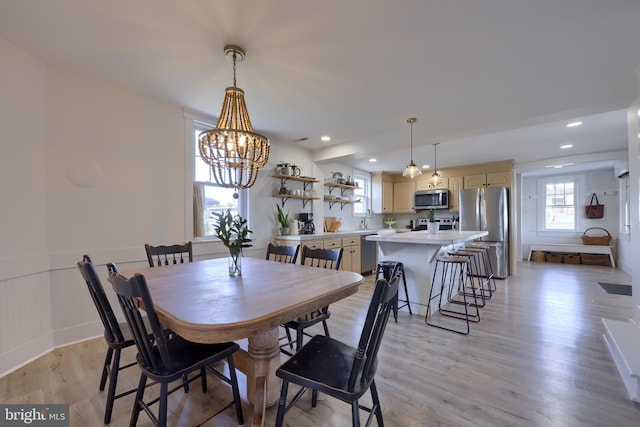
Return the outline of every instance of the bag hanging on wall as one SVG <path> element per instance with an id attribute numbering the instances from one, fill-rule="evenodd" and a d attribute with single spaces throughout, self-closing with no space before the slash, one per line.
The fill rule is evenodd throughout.
<path id="1" fill-rule="evenodd" d="M 590 202 L 590 204 L 586 206 L 586 216 L 590 219 L 594 219 L 603 218 L 604 214 L 604 205 L 600 204 L 599 203 L 596 193 L 593 193 Z M 595 199 L 595 204 L 594 202 Z"/>

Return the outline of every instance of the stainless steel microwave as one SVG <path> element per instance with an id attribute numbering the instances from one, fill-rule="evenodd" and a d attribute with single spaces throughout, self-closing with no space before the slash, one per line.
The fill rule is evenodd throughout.
<path id="1" fill-rule="evenodd" d="M 427 190 L 414 192 L 414 209 L 417 210 L 440 209 L 449 209 L 449 190 L 444 189 L 440 190 Z"/>

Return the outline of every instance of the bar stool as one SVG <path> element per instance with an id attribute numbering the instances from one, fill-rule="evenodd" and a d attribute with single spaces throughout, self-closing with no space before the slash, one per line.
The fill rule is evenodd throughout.
<path id="1" fill-rule="evenodd" d="M 479 323 L 480 319 L 480 315 L 474 286 L 472 289 L 472 301 L 467 301 L 467 294 L 464 290 L 465 284 L 465 275 L 468 271 L 470 261 L 470 257 L 458 256 L 441 256 L 436 256 L 436 261 L 433 273 L 431 286 L 425 319 L 427 325 L 465 335 L 469 335 L 470 329 L 469 322 Z M 464 320 L 466 325 L 466 331 L 462 331 L 434 323 L 429 321 L 431 309 L 431 302 L 438 298 L 438 307 L 437 312 L 443 316 L 457 319 Z M 445 291 L 445 284 L 448 288 L 445 303 L 456 301 L 464 306 L 464 312 L 449 309 L 442 306 L 443 295 Z M 439 266 L 441 271 L 439 293 L 434 295 L 434 288 L 438 293 L 436 280 Z M 459 301 L 453 298 L 454 292 L 462 296 L 463 300 Z M 469 309 L 470 306 L 475 308 L 475 313 Z M 431 316 L 437 314 L 432 312 Z"/>
<path id="2" fill-rule="evenodd" d="M 490 246 L 482 243 L 473 242 L 467 244 L 465 249 L 469 249 L 473 250 L 482 249 L 481 257 L 482 261 L 483 271 L 479 273 L 483 279 L 485 279 L 489 287 L 490 297 L 491 297 L 493 292 L 497 291 L 496 281 L 490 258 L 489 253 Z"/>
<path id="3" fill-rule="evenodd" d="M 486 304 L 486 300 L 491 298 L 485 296 L 485 291 L 490 295 L 490 289 L 485 289 L 483 280 L 479 273 L 481 262 L 480 258 L 482 249 L 462 248 L 454 251 L 448 252 L 449 255 L 467 257 L 469 261 L 468 269 L 465 276 L 468 282 L 468 286 L 473 288 L 474 293 L 470 293 L 466 290 L 464 290 L 467 296 L 473 296 L 477 289 L 477 291 L 481 298 L 481 303 L 479 307 L 483 308 Z"/>
<path id="4" fill-rule="evenodd" d="M 399 300 L 399 289 L 394 298 L 392 303 L 394 319 L 397 324 L 398 310 L 406 306 L 409 310 L 409 314 L 412 315 L 412 312 L 409 299 L 406 278 L 402 262 L 394 261 L 382 261 L 378 263 L 377 270 L 376 280 L 382 276 L 389 281 L 398 274 L 398 272 L 402 273 L 402 277 L 405 295 L 406 300 Z M 399 306 L 399 301 L 401 301 L 405 304 Z"/>

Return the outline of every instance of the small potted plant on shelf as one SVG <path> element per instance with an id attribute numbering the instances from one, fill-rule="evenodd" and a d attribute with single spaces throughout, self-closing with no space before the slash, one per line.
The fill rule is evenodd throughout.
<path id="1" fill-rule="evenodd" d="M 278 222 L 280 226 L 280 234 L 283 235 L 289 235 L 290 233 L 290 220 L 288 214 L 289 213 L 284 213 L 280 205 L 276 205 L 277 209 L 277 215 L 276 217 Z"/>
<path id="2" fill-rule="evenodd" d="M 429 233 L 437 233 L 439 229 L 439 225 L 440 224 L 435 221 L 435 211 L 434 209 L 430 209 L 429 214 L 429 222 L 427 226 Z"/>
<path id="3" fill-rule="evenodd" d="M 223 243 L 229 249 L 229 276 L 241 276 L 241 260 L 243 255 L 242 248 L 251 247 L 251 240 L 248 236 L 252 231 L 248 228 L 247 219 L 243 218 L 239 215 L 233 216 L 229 208 L 225 213 L 213 213 L 216 219 L 216 223 L 214 227 L 214 233 Z"/>

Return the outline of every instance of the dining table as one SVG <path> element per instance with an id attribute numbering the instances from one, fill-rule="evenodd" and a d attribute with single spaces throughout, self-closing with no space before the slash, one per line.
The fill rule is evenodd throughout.
<path id="1" fill-rule="evenodd" d="M 211 259 L 162 267 L 142 268 L 120 272 L 124 277 L 130 277 L 137 273 L 144 275 L 159 318 L 163 325 L 187 340 L 202 343 L 216 343 L 248 339 L 247 349 L 242 348 L 234 356 L 235 367 L 246 375 L 248 401 L 253 405 L 252 426 L 263 426 L 266 407 L 277 404 L 281 384 L 275 373 L 280 364 L 279 325 L 345 298 L 356 293 L 364 280 L 361 275 L 353 272 L 282 263 L 247 257 L 242 259 L 242 272 L 240 276 L 230 276 L 227 258 Z"/>

